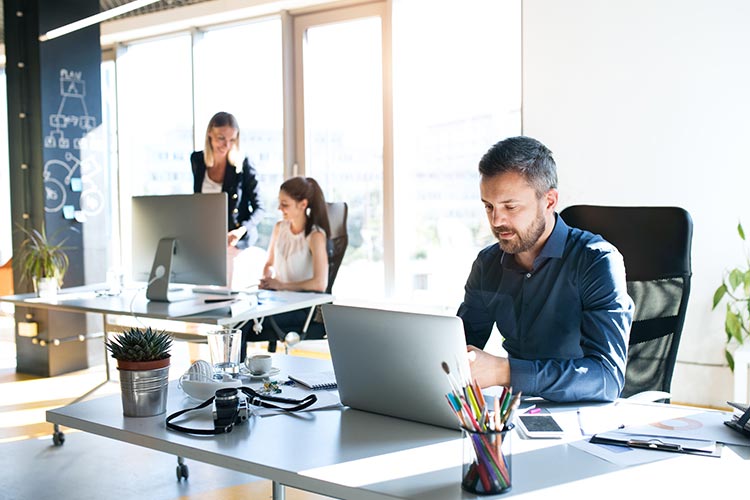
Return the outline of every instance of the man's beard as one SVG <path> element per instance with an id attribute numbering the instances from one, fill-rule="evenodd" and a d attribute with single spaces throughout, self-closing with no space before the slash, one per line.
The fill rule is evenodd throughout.
<path id="1" fill-rule="evenodd" d="M 500 248 L 505 252 L 511 254 L 516 254 L 524 252 L 530 249 L 535 245 L 546 229 L 544 214 L 541 209 L 532 223 L 526 231 L 520 232 L 509 226 L 492 227 L 492 231 L 499 243 Z M 499 233 L 514 232 L 515 236 L 511 240 L 501 238 Z"/>

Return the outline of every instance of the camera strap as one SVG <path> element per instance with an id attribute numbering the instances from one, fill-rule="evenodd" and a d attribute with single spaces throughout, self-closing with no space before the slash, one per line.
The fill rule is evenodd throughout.
<path id="1" fill-rule="evenodd" d="M 238 387 L 237 389 L 246 395 L 248 400 L 248 404 L 290 412 L 301 411 L 313 405 L 317 400 L 317 395 L 311 394 L 300 400 L 261 394 L 249 387 Z M 176 431 L 190 434 L 201 435 L 216 435 L 231 432 L 235 424 L 237 414 L 237 410 L 228 425 L 211 429 L 198 429 L 181 426 L 171 421 L 191 411 L 202 409 L 212 404 L 215 399 L 215 395 L 199 405 L 192 408 L 187 408 L 176 412 L 170 415 L 166 419 L 166 428 Z M 292 406 L 280 406 L 274 403 L 279 403 Z"/>

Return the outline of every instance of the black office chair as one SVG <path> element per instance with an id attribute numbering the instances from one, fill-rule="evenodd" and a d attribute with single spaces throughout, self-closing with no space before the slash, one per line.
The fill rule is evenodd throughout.
<path id="1" fill-rule="evenodd" d="M 329 263 L 328 282 L 326 293 L 330 294 L 346 251 L 348 244 L 347 220 L 348 216 L 348 205 L 344 202 L 327 202 L 327 209 L 331 233 L 328 239 L 328 257 Z M 310 339 L 325 339 L 325 331 L 319 306 L 311 308 L 304 323 L 294 330 L 283 331 L 272 317 L 267 318 L 269 325 L 279 341 L 285 342 L 287 348 L 301 340 Z M 286 337 L 291 331 L 297 332 L 299 336 Z"/>
<path id="2" fill-rule="evenodd" d="M 636 305 L 630 337 L 624 388 L 621 397 L 628 397 L 653 391 L 669 392 L 685 317 L 690 289 L 691 263 L 692 221 L 688 212 L 678 207 L 617 207 L 578 205 L 565 208 L 559 215 L 569 225 L 598 234 L 617 247 L 624 258 L 628 292 Z M 669 401 L 668 394 L 653 399 Z"/>

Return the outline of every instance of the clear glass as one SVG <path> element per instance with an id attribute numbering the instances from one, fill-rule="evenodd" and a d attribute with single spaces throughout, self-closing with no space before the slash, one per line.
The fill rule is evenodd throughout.
<path id="1" fill-rule="evenodd" d="M 486 495 L 504 493 L 512 487 L 511 442 L 512 429 L 499 432 L 476 432 L 463 429 L 463 461 L 461 483 L 463 489 L 475 494 Z"/>
<path id="2" fill-rule="evenodd" d="M 349 245 L 336 280 L 335 289 L 337 295 L 349 298 L 378 298 L 384 295 L 383 226 L 383 117 L 381 20 L 374 17 L 312 27 L 307 30 L 303 45 L 305 138 L 306 175 L 314 177 L 321 185 L 327 201 L 346 201 L 349 207 L 348 226 Z"/>
<path id="3" fill-rule="evenodd" d="M 196 36 L 194 47 L 195 81 L 195 142 L 197 150 L 204 150 L 206 127 L 211 117 L 218 111 L 230 112 L 237 118 L 240 128 L 240 147 L 257 171 L 262 205 L 265 209 L 265 215 L 258 227 L 259 237 L 256 246 L 267 248 L 274 223 L 278 220 L 278 189 L 283 180 L 283 82 L 281 40 L 281 22 L 277 17 L 231 27 L 209 30 Z"/>
<path id="4" fill-rule="evenodd" d="M 431 0 L 395 0 L 393 10 L 394 138 L 395 234 L 396 242 L 396 291 L 398 300 L 412 305 L 419 304 L 454 313 L 463 298 L 463 287 L 478 251 L 493 241 L 479 195 L 478 162 L 491 145 L 504 138 L 521 134 L 521 0 L 468 0 L 460 2 L 435 2 Z"/>
<path id="5" fill-rule="evenodd" d="M 215 373 L 238 374 L 240 367 L 240 358 L 242 335 L 241 329 L 224 329 L 207 333 L 210 356 Z"/>

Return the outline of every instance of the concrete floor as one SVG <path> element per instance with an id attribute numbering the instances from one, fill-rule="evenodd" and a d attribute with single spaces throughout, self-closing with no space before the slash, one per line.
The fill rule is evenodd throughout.
<path id="1" fill-rule="evenodd" d="M 97 386 L 105 378 L 102 346 L 92 346 L 89 356 L 93 366 L 86 370 L 50 378 L 33 377 L 15 372 L 14 322 L 12 318 L 0 314 L 0 500 L 97 500 L 113 494 L 120 500 L 160 500 L 177 499 L 196 500 L 271 499 L 271 482 L 248 475 L 189 460 L 190 478 L 186 481 L 176 481 L 176 457 L 166 454 L 65 428 L 65 444 L 60 447 L 54 447 L 51 437 L 53 426 L 45 421 L 45 410 L 66 404 Z M 188 367 L 196 349 L 178 341 L 173 348 L 173 364 L 181 367 L 172 374 L 176 379 Z M 292 500 L 313 500 L 325 497 L 287 488 L 287 499 Z M 118 383 L 107 383 L 88 397 L 93 398 L 120 392 Z"/>

